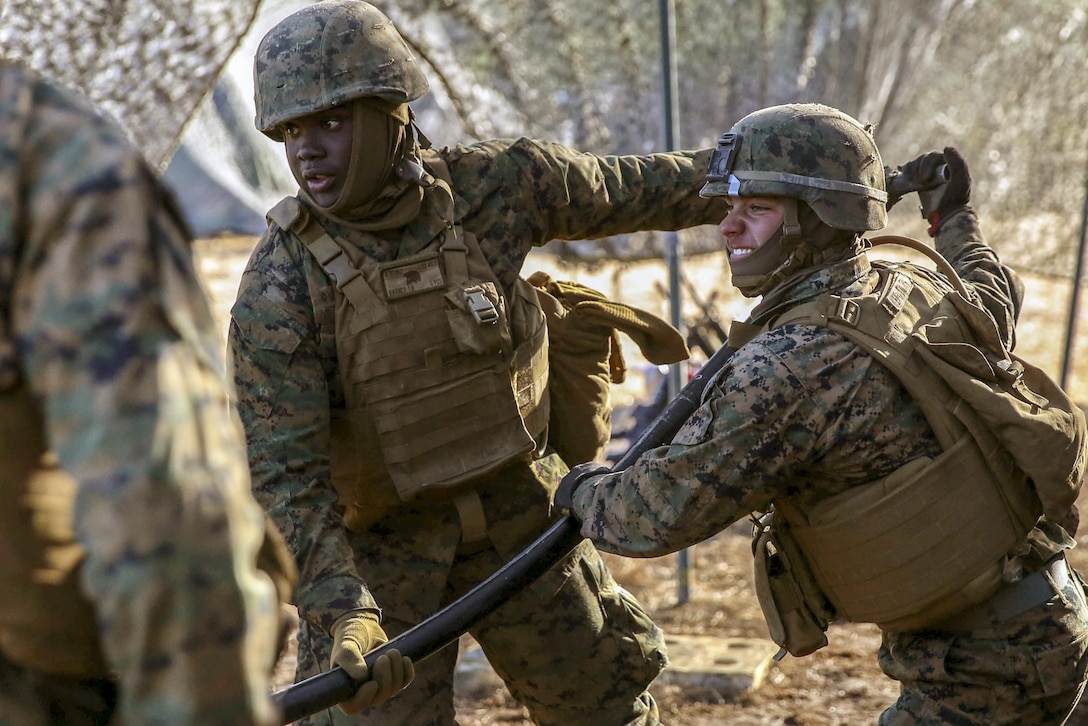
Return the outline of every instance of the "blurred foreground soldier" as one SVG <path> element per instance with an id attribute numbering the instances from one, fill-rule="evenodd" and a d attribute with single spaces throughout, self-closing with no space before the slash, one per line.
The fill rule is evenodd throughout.
<path id="1" fill-rule="evenodd" d="M 241 424 L 229 415 L 219 337 L 195 270 L 186 229 L 168 196 L 117 126 L 101 117 L 82 98 L 41 80 L 18 66 L 0 64 L 0 482 L 4 503 L 0 510 L 0 723 L 7 725 L 163 724 L 200 726 L 280 723 L 268 693 L 281 628 L 276 586 L 285 601 L 294 569 L 285 549 L 272 578 L 257 567 L 268 565 L 263 512 L 250 494 Z"/>
<path id="2" fill-rule="evenodd" d="M 825 628 L 833 620 L 877 623 L 884 633 L 878 661 L 886 674 L 901 683 L 901 698 L 880 717 L 881 724 L 1055 724 L 1062 722 L 1084 684 L 1088 625 L 1082 581 L 1062 554 L 1075 543 L 1075 499 L 1084 472 L 1084 417 L 1042 373 L 1008 353 L 1021 301 L 1017 278 L 986 245 L 970 203 L 968 166 L 954 148 L 927 153 L 900 169 L 922 189 L 942 162 L 952 175 L 939 194 L 920 194 L 944 271 L 870 259 L 864 234 L 886 225 L 885 181 L 879 154 L 868 130 L 843 113 L 817 104 L 765 108 L 740 120 L 721 140 L 702 195 L 724 196 L 731 210 L 720 223 L 735 285 L 747 296 L 763 296 L 746 326 L 735 326 L 729 337 L 738 351 L 708 387 L 702 403 L 669 445 L 649 452 L 623 472 L 606 473 L 593 463 L 578 465 L 562 482 L 555 499 L 582 522 L 582 532 L 603 550 L 639 558 L 663 555 L 696 544 L 751 513 L 760 513 L 755 537 L 756 587 L 773 639 L 795 656 L 826 646 Z"/>
<path id="3" fill-rule="evenodd" d="M 284 146 L 301 191 L 270 210 L 270 223 L 243 275 L 229 333 L 241 414 L 246 427 L 255 491 L 284 533 L 299 565 L 299 679 L 339 664 L 350 674 L 366 674 L 361 654 L 414 626 L 486 578 L 543 533 L 552 520 L 550 496 L 567 467 L 547 446 L 547 331 L 537 292 L 518 276 L 529 250 L 554 238 L 575 239 L 716 222 L 722 203 L 697 196 L 711 152 L 599 157 L 540 140 L 498 140 L 434 151 L 416 129 L 408 103 L 427 93 L 428 83 L 394 26 L 370 4 L 350 1 L 318 2 L 286 18 L 263 38 L 255 57 L 256 127 Z M 646 688 L 667 663 L 661 633 L 640 605 L 615 583 L 593 546 L 585 542 L 570 557 L 480 623 L 472 632 L 500 676 L 537 723 L 567 726 L 657 722 L 657 707 Z M 457 648 L 453 645 L 415 665 L 414 685 L 366 713 L 367 724 L 454 724 L 453 679 Z M 334 708 L 311 723 L 358 723 Z M 340 706 L 350 713 L 382 701 L 366 698 Z M 344 630 L 369 636 L 344 645 Z"/>

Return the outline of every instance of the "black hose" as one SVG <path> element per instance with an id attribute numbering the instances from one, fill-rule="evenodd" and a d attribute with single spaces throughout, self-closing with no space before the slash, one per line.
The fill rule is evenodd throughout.
<path id="1" fill-rule="evenodd" d="M 371 669 L 380 656 L 393 649 L 415 661 L 421 661 L 457 639 L 482 619 L 569 554 L 582 540 L 579 521 L 570 516 L 559 519 L 541 536 L 492 575 L 457 600 L 412 628 L 365 655 L 364 662 Z M 611 469 L 617 472 L 628 467 L 646 451 L 669 442 L 683 424 L 698 407 L 709 380 L 724 367 L 735 351 L 725 345 L 712 355 L 689 382 L 632 444 L 622 458 Z M 341 667 L 335 668 L 299 682 L 272 695 L 282 714 L 281 724 L 288 724 L 331 707 L 351 697 L 359 687 Z"/>

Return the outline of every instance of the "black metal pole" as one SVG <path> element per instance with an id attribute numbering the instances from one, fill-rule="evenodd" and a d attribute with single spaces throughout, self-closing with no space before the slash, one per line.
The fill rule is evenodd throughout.
<path id="1" fill-rule="evenodd" d="M 419 624 L 364 656 L 369 669 L 379 657 L 394 648 L 414 661 L 421 661 L 457 639 L 483 618 L 570 553 L 582 540 L 577 519 L 567 516 L 561 518 L 525 550 L 466 594 Z M 735 351 L 723 345 L 707 362 L 684 388 L 632 444 L 622 458 L 612 468 L 613 472 L 626 469 L 646 451 L 669 442 L 678 430 L 699 405 L 703 392 L 712 376 L 723 367 Z M 297 683 L 271 695 L 281 711 L 281 724 L 289 724 L 307 716 L 332 707 L 353 695 L 358 686 L 342 668 L 338 667 Z"/>
<path id="2" fill-rule="evenodd" d="M 1085 249 L 1088 244 L 1088 177 L 1086 177 L 1086 184 L 1084 204 L 1082 212 L 1082 221 L 1075 268 L 1075 272 L 1073 277 L 1062 367 L 1060 379 L 1060 384 L 1063 389 L 1068 387 L 1075 342 L 1080 291 L 1085 255 Z"/>
<path id="3" fill-rule="evenodd" d="M 679 107 L 677 96 L 677 66 L 675 56 L 675 15 L 674 0 L 659 0 L 660 34 L 662 65 L 662 87 L 664 118 L 664 141 L 666 150 L 671 151 L 678 147 Z M 678 231 L 666 232 L 666 258 L 670 297 L 670 323 L 683 333 L 683 324 L 680 294 L 680 266 L 682 250 Z M 688 550 L 681 550 L 677 555 L 678 602 L 682 604 L 688 601 L 690 589 L 690 567 Z M 669 367 L 668 390 L 670 396 L 675 396 L 681 390 L 684 364 L 678 363 Z"/>

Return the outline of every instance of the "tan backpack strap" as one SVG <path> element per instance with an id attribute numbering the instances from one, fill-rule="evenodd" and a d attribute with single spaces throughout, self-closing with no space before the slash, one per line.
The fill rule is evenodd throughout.
<path id="1" fill-rule="evenodd" d="M 728 346 L 734 349 L 738 349 L 745 345 L 760 334 L 764 326 L 734 320 L 730 325 L 727 340 Z"/>
<path id="2" fill-rule="evenodd" d="M 425 200 L 434 210 L 446 226 L 446 233 L 441 248 L 447 274 L 450 280 L 461 282 L 468 279 L 467 255 L 468 251 L 464 241 L 461 225 L 456 222 L 455 203 L 451 186 L 452 181 L 447 164 L 437 153 L 428 153 L 425 160 L 426 168 L 420 168 L 415 172 L 423 182 Z M 405 162 L 418 167 L 413 159 Z"/>
<path id="3" fill-rule="evenodd" d="M 896 235 L 883 235 L 869 240 L 874 247 L 880 245 L 895 244 L 907 247 L 923 254 L 933 261 L 958 292 L 968 299 L 972 297 L 956 270 L 945 257 L 925 243 L 908 237 Z"/>
<path id="4" fill-rule="evenodd" d="M 268 212 L 267 217 L 281 228 L 298 236 L 332 279 L 334 283 L 351 303 L 358 314 L 366 317 L 369 323 L 378 322 L 386 316 L 385 307 L 360 271 L 352 265 L 351 261 L 341 248 L 317 221 L 303 210 L 301 203 L 296 198 L 288 197 L 280 201 Z"/>

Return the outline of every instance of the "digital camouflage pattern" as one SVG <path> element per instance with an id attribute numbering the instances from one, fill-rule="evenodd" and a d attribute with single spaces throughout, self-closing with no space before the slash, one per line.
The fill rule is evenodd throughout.
<path id="1" fill-rule="evenodd" d="M 327 667 L 328 633 L 337 617 L 354 609 L 383 609 L 383 625 L 392 636 L 437 611 L 536 539 L 551 521 L 550 495 L 565 469 L 551 456 L 530 467 L 517 464 L 476 485 L 489 525 L 490 549 L 475 553 L 457 552 L 462 528 L 452 502 L 403 504 L 363 535 L 345 530 L 330 477 L 329 409 L 344 406 L 333 332 L 337 289 L 301 240 L 273 225 L 259 242 L 243 274 L 228 333 L 240 410 L 247 432 L 255 492 L 280 527 L 301 569 L 296 603 L 305 622 L 300 631 L 300 678 Z M 721 201 L 698 198 L 711 150 L 640 156 L 593 156 L 546 141 L 492 141 L 440 150 L 452 178 L 456 213 L 466 231 L 473 233 L 508 295 L 531 249 L 552 239 L 587 239 L 648 229 L 673 229 L 719 221 L 724 212 Z M 657 632 L 635 601 L 616 587 L 592 548 L 583 548 L 559 570 L 567 584 L 546 580 L 501 610 L 473 633 L 512 691 L 542 724 L 655 722 L 656 709 L 642 690 L 665 661 Z M 366 716 L 375 723 L 452 723 L 452 650 L 420 662 L 413 685 Z M 417 253 L 431 238 L 408 228 L 361 238 L 327 218 L 322 222 L 331 235 L 360 241 L 362 253 L 379 263 Z M 344 722 L 339 709 L 332 709 L 310 723 Z"/>
<path id="2" fill-rule="evenodd" d="M 819 104 L 785 104 L 756 111 L 739 120 L 719 142 L 719 150 L 702 195 L 785 196 L 806 200 L 823 222 L 836 229 L 855 230 L 878 230 L 886 225 L 886 196 L 883 163 L 869 128 L 839 110 Z"/>
<path id="3" fill-rule="evenodd" d="M 668 554 L 700 542 L 752 512 L 765 511 L 774 499 L 787 499 L 803 512 L 821 500 L 887 475 L 915 457 L 936 456 L 941 450 L 921 411 L 892 373 L 852 342 L 822 327 L 788 324 L 765 332 L 740 349 L 710 385 L 701 405 L 667 446 L 648 452 L 624 472 L 588 478 L 574 493 L 572 511 L 583 522 L 582 532 L 602 550 L 641 558 Z M 1078 582 L 1048 603 L 985 631 L 958 636 L 930 631 L 885 634 L 879 657 L 883 670 L 902 684 L 901 699 L 883 715 L 883 724 L 936 724 L 1057 723 L 1084 678 L 1088 648 L 1088 614 Z M 1021 304 L 1014 277 L 985 243 L 975 213 L 967 209 L 950 218 L 935 238 L 938 249 L 979 293 L 1008 341 Z M 819 270 L 785 290 L 775 290 L 774 304 L 786 307 L 824 291 L 858 292 L 872 285 L 874 276 L 865 252 Z M 1035 528 L 1007 572 L 1019 566 L 1034 568 L 1075 543 L 1062 529 Z"/>
<path id="4" fill-rule="evenodd" d="M 278 724 L 267 690 L 276 654 L 279 613 L 272 581 L 254 568 L 264 529 L 263 515 L 249 491 L 242 426 L 229 414 L 220 341 L 195 269 L 186 229 L 149 168 L 118 127 L 99 116 L 82 98 L 38 79 L 18 67 L 0 64 L 0 297 L 0 399 L 28 389 L 40 400 L 47 440 L 62 469 L 78 481 L 73 516 L 76 538 L 85 551 L 80 584 L 96 612 L 103 651 L 120 687 L 119 724 Z M 15 702 L 29 697 L 5 668 L 0 691 L 0 723 L 15 714 Z M 28 674 L 27 682 L 52 681 L 48 674 Z"/>
<path id="5" fill-rule="evenodd" d="M 428 93 L 429 85 L 410 49 L 387 17 L 372 5 L 354 0 L 327 0 L 299 10 L 272 29 L 262 40 L 255 56 L 254 74 L 255 80 L 256 127 L 276 141 L 283 141 L 282 135 L 275 127 L 284 121 L 365 96 L 383 99 L 396 104 L 409 103 Z"/>

